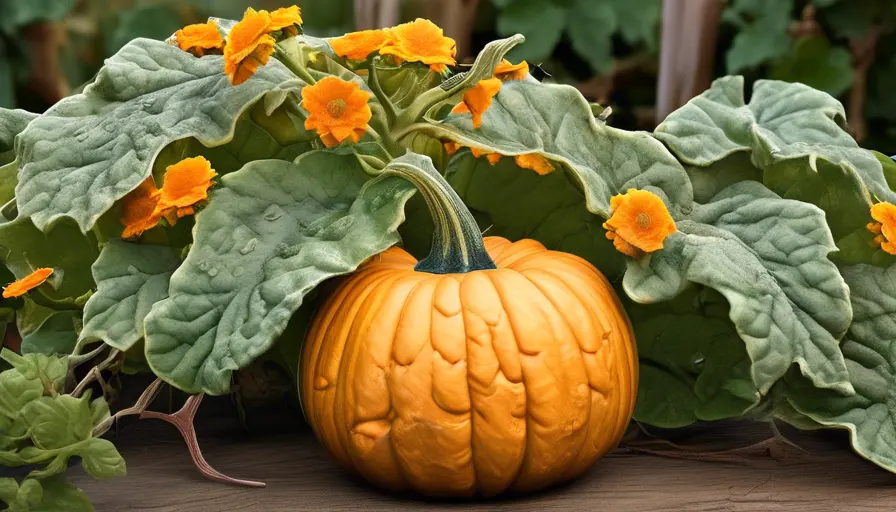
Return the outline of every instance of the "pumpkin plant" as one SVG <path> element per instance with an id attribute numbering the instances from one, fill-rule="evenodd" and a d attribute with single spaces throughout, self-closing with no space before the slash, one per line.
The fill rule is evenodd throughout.
<path id="1" fill-rule="evenodd" d="M 240 21 L 216 19 L 180 30 L 166 42 L 137 38 L 114 55 L 86 88 L 40 115 L 0 109 L 0 257 L 10 275 L 1 306 L 22 335 L 21 355 L 3 353 L 13 367 L 0 374 L 0 461 L 25 470 L 0 482 L 0 496 L 12 510 L 90 509 L 80 494 L 61 479 L 71 453 L 96 443 L 121 415 L 163 419 L 179 428 L 200 471 L 212 479 L 258 486 L 217 473 L 202 458 L 191 422 L 203 396 L 226 394 L 256 360 L 279 360 L 295 377 L 308 423 L 336 458 L 382 486 L 434 494 L 493 494 L 538 488 L 577 475 L 617 442 L 631 414 L 641 423 L 671 428 L 722 418 L 782 419 L 800 427 L 848 427 L 855 449 L 884 468 L 896 471 L 896 435 L 888 392 L 896 384 L 890 340 L 896 316 L 888 283 L 896 234 L 896 163 L 858 146 L 844 129 L 842 105 L 826 94 L 797 84 L 760 80 L 746 103 L 740 76 L 721 79 L 650 133 L 619 130 L 608 124 L 608 112 L 586 101 L 576 89 L 533 79 L 526 64 L 503 58 L 524 39 L 517 35 L 488 44 L 470 67 L 456 64 L 453 41 L 427 19 L 325 40 L 303 35 L 296 7 L 267 12 L 249 9 Z M 116 372 L 152 372 L 157 378 L 135 404 L 107 413 Z M 192 395 L 179 413 L 163 414 L 148 409 L 163 382 Z M 113 446 L 103 444 L 104 457 L 81 456 L 81 464 L 97 477 L 124 473 Z M 62 368 L 49 380 L 30 367 L 48 361 Z"/>

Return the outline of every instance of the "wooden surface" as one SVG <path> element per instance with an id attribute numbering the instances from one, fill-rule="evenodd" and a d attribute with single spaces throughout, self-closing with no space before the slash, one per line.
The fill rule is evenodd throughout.
<path id="1" fill-rule="evenodd" d="M 98 482 L 78 471 L 72 479 L 89 494 L 98 511 L 166 511 L 214 512 L 243 511 L 284 512 L 288 511 L 409 510 L 616 511 L 852 511 L 896 509 L 896 477 L 853 454 L 843 432 L 799 432 L 786 428 L 783 435 L 807 451 L 801 452 L 782 443 L 696 460 L 649 455 L 633 449 L 621 448 L 604 459 L 577 481 L 530 496 L 488 501 L 453 501 L 427 500 L 412 496 L 393 496 L 370 487 L 342 471 L 328 457 L 296 413 L 283 413 L 253 418 L 249 433 L 230 415 L 199 418 L 199 437 L 206 457 L 215 468 L 231 476 L 265 481 L 269 485 L 264 490 L 233 487 L 204 480 L 194 469 L 176 430 L 162 422 L 150 420 L 125 422 L 115 441 L 128 463 L 128 477 Z M 676 442 L 693 448 L 698 443 L 707 449 L 742 447 L 769 437 L 767 425 L 751 422 L 707 426 L 674 433 Z"/>

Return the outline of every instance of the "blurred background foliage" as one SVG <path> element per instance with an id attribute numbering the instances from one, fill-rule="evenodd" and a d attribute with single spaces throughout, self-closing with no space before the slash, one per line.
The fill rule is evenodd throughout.
<path id="1" fill-rule="evenodd" d="M 732 73 L 744 74 L 748 83 L 761 77 L 803 82 L 840 98 L 846 107 L 853 135 L 864 145 L 892 155 L 896 149 L 896 0 L 665 0 L 610 0 L 38 0 L 0 0 L 0 106 L 40 111 L 90 80 L 106 58 L 134 37 L 165 38 L 181 27 L 214 16 L 238 19 L 247 6 L 269 9 L 296 3 L 302 8 L 306 31 L 319 37 L 395 23 L 421 16 L 432 18 L 458 41 L 459 60 L 466 61 L 491 39 L 519 32 L 527 36 L 527 43 L 513 52 L 512 60 L 524 59 L 541 67 L 540 76 L 577 86 L 589 100 L 613 107 L 612 125 L 629 129 L 652 129 L 669 105 L 658 105 L 659 88 L 675 85 L 661 71 L 661 62 L 668 62 L 688 85 L 672 107 L 699 93 L 707 84 L 680 75 L 705 73 L 707 79 Z M 675 9 L 690 9 L 676 19 Z M 677 57 L 667 61 L 664 51 Z"/>

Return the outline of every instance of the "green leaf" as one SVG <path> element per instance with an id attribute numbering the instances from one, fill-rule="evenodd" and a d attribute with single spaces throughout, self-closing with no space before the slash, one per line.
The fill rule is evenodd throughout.
<path id="1" fill-rule="evenodd" d="M 20 355 L 7 349 L 1 349 L 0 358 L 11 364 L 15 370 L 22 374 L 27 379 L 35 379 L 42 383 L 44 390 L 49 394 L 51 389 L 60 392 L 68 370 L 67 358 L 52 355 L 38 354 L 28 354 Z"/>
<path id="2" fill-rule="evenodd" d="M 40 503 L 29 510 L 29 512 L 57 512 L 61 511 L 70 512 L 94 512 L 94 509 L 85 493 L 66 480 L 63 476 L 58 475 L 43 479 L 40 482 L 43 489 L 42 499 Z"/>
<path id="3" fill-rule="evenodd" d="M 2 422 L 2 417 L 6 417 L 11 425 L 11 420 L 15 419 L 24 406 L 42 396 L 44 388 L 40 380 L 36 378 L 29 378 L 15 369 L 0 372 L 0 422 Z"/>
<path id="4" fill-rule="evenodd" d="M 482 126 L 474 130 L 469 114 L 452 114 L 441 122 L 433 122 L 427 129 L 435 136 L 456 141 L 463 145 L 506 155 L 539 154 L 571 171 L 573 180 L 580 183 L 586 195 L 588 210 L 605 218 L 609 217 L 611 196 L 635 188 L 650 188 L 666 197 L 673 212 L 689 210 L 692 204 L 692 189 L 687 175 L 677 160 L 657 141 L 643 132 L 629 132 L 612 128 L 594 119 L 589 104 L 574 87 L 533 82 L 517 81 L 504 84 L 488 110 L 484 113 Z"/>
<path id="5" fill-rule="evenodd" d="M 530 170 L 520 168 L 509 158 L 504 158 L 493 167 L 483 158 L 475 159 L 469 151 L 465 150 L 452 157 L 446 177 L 469 208 L 488 215 L 481 226 L 486 235 L 500 236 L 513 240 L 528 238 L 537 240 L 550 249 L 575 254 L 595 265 L 611 282 L 620 280 L 625 269 L 624 258 L 605 237 L 601 219 L 585 209 L 585 197 L 565 173 L 556 172 L 541 176 Z"/>
<path id="6" fill-rule="evenodd" d="M 74 299 L 83 295 L 94 287 L 94 281 L 88 269 L 98 256 L 98 248 L 92 234 L 83 235 L 74 224 L 68 221 L 59 222 L 46 233 L 36 228 L 31 219 L 21 216 L 15 220 L 0 224 L 0 258 L 18 279 L 24 278 L 38 268 L 45 267 L 54 268 L 54 273 L 46 283 L 31 291 L 29 295 L 38 301 L 42 298 L 50 303 L 73 303 Z"/>
<path id="7" fill-rule="evenodd" d="M 691 306 L 700 295 L 687 294 L 671 303 L 648 306 L 627 305 L 626 309 L 631 315 L 635 328 L 640 366 L 638 396 L 634 417 L 636 421 L 664 428 L 679 428 L 701 421 L 709 421 L 741 417 L 760 402 L 760 394 L 750 375 L 751 361 L 732 323 L 725 317 L 711 317 Z"/>
<path id="8" fill-rule="evenodd" d="M 694 190 L 694 201 L 701 203 L 709 202 L 720 192 L 729 186 L 742 181 L 762 181 L 762 172 L 751 163 L 749 154 L 741 152 L 732 154 L 705 167 L 693 166 L 685 166 Z"/>
<path id="9" fill-rule="evenodd" d="M 0 152 L 4 152 L 12 149 L 15 136 L 22 132 L 30 122 L 39 116 L 21 109 L 12 110 L 0 107 Z"/>
<path id="10" fill-rule="evenodd" d="M 731 3 L 723 14 L 723 19 L 740 27 L 726 55 L 726 69 L 731 73 L 754 67 L 781 56 L 788 50 L 791 40 L 787 31 L 792 21 L 793 0 L 738 0 Z"/>
<path id="11" fill-rule="evenodd" d="M 63 394 L 52 397 L 44 396 L 30 402 L 22 408 L 21 414 L 28 428 L 31 439 L 35 446 L 41 450 L 57 450 L 69 447 L 90 438 L 93 426 L 89 406 L 89 400 L 85 397 L 77 398 Z"/>
<path id="12" fill-rule="evenodd" d="M 342 149 L 305 153 L 294 164 L 275 160 L 256 161 L 222 179 L 223 188 L 215 192 L 208 207 L 197 215 L 194 244 L 182 266 L 172 275 L 168 298 L 155 304 L 145 321 L 147 359 L 154 372 L 167 381 L 189 392 L 227 393 L 232 371 L 246 366 L 270 347 L 308 292 L 325 279 L 352 271 L 365 259 L 388 248 L 398 240 L 396 229 L 403 219 L 403 206 L 414 189 L 398 178 L 369 182 L 353 154 Z"/>
<path id="13" fill-rule="evenodd" d="M 14 190 L 18 180 L 17 176 L 18 172 L 18 164 L 14 161 L 0 167 L 0 205 L 4 205 L 14 199 Z"/>
<path id="14" fill-rule="evenodd" d="M 80 312 L 66 311 L 62 312 L 54 312 L 48 317 L 33 331 L 22 335 L 21 352 L 25 354 L 43 354 L 47 355 L 58 354 L 67 355 L 71 354 L 77 341 L 77 334 L 75 330 L 75 322 L 80 319 Z"/>
<path id="15" fill-rule="evenodd" d="M 850 287 L 855 318 L 841 346 L 849 373 L 849 379 L 856 392 L 851 396 L 845 396 L 826 390 L 815 388 L 812 383 L 797 377 L 787 380 L 783 394 L 796 410 L 823 425 L 848 429 L 853 447 L 863 457 L 891 471 L 896 471 L 896 406 L 892 399 L 896 386 L 896 352 L 892 341 L 896 338 L 896 266 L 882 268 L 865 265 L 854 265 L 841 268 L 844 278 Z"/>
<path id="16" fill-rule="evenodd" d="M 3 2 L 3 17 L 0 21 L 0 28 L 10 32 L 17 28 L 43 21 L 54 21 L 61 20 L 75 6 L 75 0 L 13 0 Z"/>
<path id="17" fill-rule="evenodd" d="M 77 454 L 81 459 L 81 464 L 85 471 L 93 477 L 99 479 L 106 479 L 126 475 L 126 463 L 113 444 L 105 439 L 93 438 L 86 441 L 78 446 Z"/>
<path id="18" fill-rule="evenodd" d="M 549 57 L 560 40 L 567 21 L 567 10 L 549 0 L 516 0 L 499 13 L 497 21 L 497 32 L 504 37 L 519 33 L 526 37 L 526 42 L 511 51 L 508 57 L 515 61 L 522 60 L 528 60 L 536 63 Z"/>
<path id="19" fill-rule="evenodd" d="M 586 60 L 596 73 L 605 74 L 612 71 L 613 60 L 612 51 L 612 38 L 617 26 L 616 14 L 611 4 L 603 2 L 595 2 L 591 0 L 576 0 L 567 14 L 567 30 L 573 48 L 579 56 Z"/>
<path id="20" fill-rule="evenodd" d="M 16 149 L 20 162 L 20 180 L 16 192 L 20 215 L 32 217 L 36 226 L 43 230 L 62 217 L 72 217 L 83 231 L 90 229 L 101 215 L 148 176 L 156 155 L 169 142 L 193 136 L 206 146 L 217 146 L 230 141 L 240 114 L 270 91 L 298 91 L 302 84 L 278 61 L 272 60 L 244 84 L 232 87 L 223 73 L 223 56 L 197 58 L 161 41 L 136 39 L 108 60 L 94 82 L 86 87 L 83 93 L 62 100 L 26 128 L 17 139 Z"/>
<path id="21" fill-rule="evenodd" d="M 627 44 L 633 45 L 644 42 L 649 50 L 654 50 L 657 45 L 657 37 L 661 15 L 661 0 L 615 0 L 610 3 L 614 9 L 619 33 Z"/>
<path id="22" fill-rule="evenodd" d="M 807 158 L 813 169 L 816 159 L 821 158 L 835 165 L 845 165 L 860 179 L 867 190 L 879 199 L 896 203 L 896 196 L 887 185 L 880 163 L 871 152 L 860 148 L 852 137 L 842 128 L 845 118 L 843 106 L 831 96 L 801 84 L 767 80 L 756 81 L 749 105 L 743 101 L 743 78 L 739 76 L 716 79 L 710 89 L 671 114 L 657 128 L 654 135 L 664 142 L 685 163 L 704 167 L 736 152 L 750 152 L 753 164 L 763 170 L 776 163 L 792 159 Z"/>
<path id="23" fill-rule="evenodd" d="M 138 5 L 120 10 L 116 9 L 110 24 L 113 28 L 105 37 L 105 55 L 112 55 L 130 41 L 136 38 L 143 38 L 164 40 L 183 26 L 177 8 L 173 5 L 153 5 Z"/>
<path id="24" fill-rule="evenodd" d="M 800 82 L 812 87 L 826 92 L 836 97 L 844 93 L 851 86 L 853 79 L 853 73 L 850 54 L 848 50 L 842 47 L 832 47 L 824 36 L 813 36 L 797 39 L 788 52 L 779 59 L 773 66 L 769 75 L 771 79 L 793 82 Z"/>
<path id="25" fill-rule="evenodd" d="M 676 297 L 691 281 L 721 292 L 730 304 L 730 317 L 745 343 L 752 362 L 751 375 L 755 384 L 764 395 L 794 362 L 816 386 L 852 393 L 838 341 L 848 327 L 851 317 L 847 288 L 836 267 L 826 258 L 834 245 L 822 211 L 813 205 L 782 199 L 757 182 L 745 181 L 728 187 L 708 204 L 699 206 L 684 220 L 677 221 L 678 231 L 666 238 L 664 250 L 652 254 L 646 262 L 630 260 L 623 284 L 628 296 L 641 303 L 658 302 Z"/>
<path id="26" fill-rule="evenodd" d="M 19 488 L 18 482 L 13 478 L 0 478 L 0 500 L 8 504 L 12 503 L 16 498 Z"/>
<path id="27" fill-rule="evenodd" d="M 84 310 L 84 326 L 80 337 L 85 340 L 98 339 L 120 350 L 129 350 L 144 334 L 143 322 L 154 304 L 168 297 L 169 280 L 181 262 L 179 251 L 170 247 L 137 244 L 113 239 L 105 245 L 100 256 L 93 266 L 93 274 L 97 284 L 97 290 L 88 301 Z"/>

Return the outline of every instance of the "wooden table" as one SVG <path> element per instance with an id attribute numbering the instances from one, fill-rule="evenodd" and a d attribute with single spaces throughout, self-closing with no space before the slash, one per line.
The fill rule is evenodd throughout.
<path id="1" fill-rule="evenodd" d="M 379 491 L 346 474 L 330 460 L 297 413 L 282 412 L 252 417 L 251 431 L 244 429 L 231 412 L 198 419 L 198 433 L 206 458 L 216 469 L 230 476 L 266 481 L 266 489 L 240 488 L 207 481 L 196 472 L 176 431 L 164 422 L 149 420 L 127 422 L 114 440 L 128 463 L 128 477 L 98 482 L 77 471 L 72 480 L 89 494 L 98 511 L 283 512 L 289 511 L 410 510 L 609 511 L 833 511 L 896 510 L 896 476 L 861 459 L 849 449 L 845 432 L 799 432 L 786 428 L 783 435 L 807 451 L 803 452 L 779 443 L 698 460 L 651 455 L 637 449 L 619 448 L 574 482 L 530 496 L 492 501 L 451 501 L 425 500 L 411 496 L 395 497 Z M 672 434 L 680 445 L 729 448 L 745 446 L 769 437 L 768 426 L 754 421 L 703 426 Z"/>

